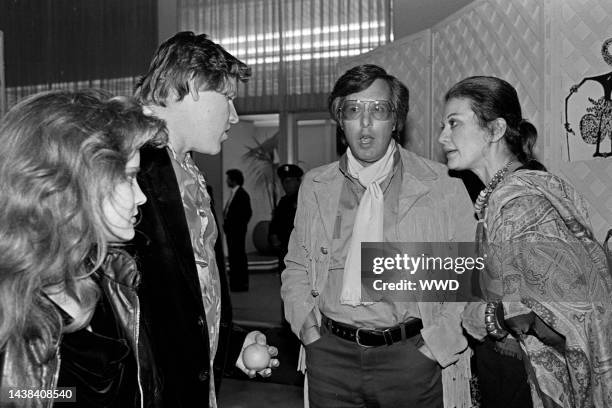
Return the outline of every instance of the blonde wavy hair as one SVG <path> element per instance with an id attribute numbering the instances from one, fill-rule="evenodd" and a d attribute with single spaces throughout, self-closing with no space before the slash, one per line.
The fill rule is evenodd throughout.
<path id="1" fill-rule="evenodd" d="M 164 121 L 143 114 L 140 104 L 130 98 L 112 98 L 110 94 L 97 90 L 76 91 L 53 91 L 34 95 L 13 107 L 6 115 L 0 125 L 0 351 L 10 340 L 19 342 L 35 339 L 41 341 L 49 355 L 54 352 L 53 345 L 56 328 L 62 325 L 59 316 L 45 299 L 43 288 L 55 285 L 61 286 L 84 308 L 94 308 L 99 295 L 97 286 L 88 278 L 103 262 L 109 248 L 102 208 L 103 199 L 112 195 L 117 184 L 124 180 L 126 163 L 144 143 L 165 144 L 167 137 Z"/>

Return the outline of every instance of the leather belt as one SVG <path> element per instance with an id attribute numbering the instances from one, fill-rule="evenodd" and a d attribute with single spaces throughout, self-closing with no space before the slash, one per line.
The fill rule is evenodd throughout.
<path id="1" fill-rule="evenodd" d="M 363 347 L 377 347 L 385 345 L 389 345 L 418 335 L 423 327 L 422 320 L 417 318 L 390 328 L 382 329 L 367 329 L 355 327 L 354 326 L 338 322 L 328 318 L 322 315 L 322 324 L 326 326 L 331 333 L 346 340 L 354 342 Z"/>

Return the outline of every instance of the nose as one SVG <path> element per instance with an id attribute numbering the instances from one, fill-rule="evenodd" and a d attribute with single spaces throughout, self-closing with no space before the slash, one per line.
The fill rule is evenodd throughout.
<path id="1" fill-rule="evenodd" d="M 239 118 L 233 103 L 234 102 L 230 100 L 229 103 L 229 123 L 231 124 L 235 124 L 239 122 Z"/>
<path id="2" fill-rule="evenodd" d="M 372 125 L 372 120 L 371 115 L 368 109 L 366 108 L 365 107 L 363 113 L 362 111 L 361 120 L 361 126 L 364 127 L 368 127 Z"/>
<path id="3" fill-rule="evenodd" d="M 134 190 L 135 196 L 135 202 L 136 206 L 144 205 L 143 204 L 147 201 L 147 197 L 144 194 L 139 185 L 137 181 L 135 179 L 135 192 Z"/>
<path id="4" fill-rule="evenodd" d="M 446 127 L 443 127 L 441 131 L 437 140 L 441 145 L 444 145 L 448 140 L 449 139 L 448 134 L 449 133 L 446 129 Z"/>

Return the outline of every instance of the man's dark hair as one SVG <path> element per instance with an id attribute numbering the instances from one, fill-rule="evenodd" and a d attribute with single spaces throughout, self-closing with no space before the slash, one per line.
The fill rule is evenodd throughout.
<path id="1" fill-rule="evenodd" d="M 135 96 L 144 103 L 165 106 L 168 97 L 174 92 L 178 101 L 182 100 L 190 91 L 191 81 L 198 90 L 213 90 L 226 94 L 235 93 L 231 86 L 230 79 L 246 82 L 251 74 L 251 69 L 245 64 L 227 52 L 222 46 L 211 41 L 206 34 L 197 35 L 189 31 L 185 31 L 176 34 L 161 44 L 157 50 L 152 60 L 147 73 L 140 78 L 135 88 Z"/>
<path id="2" fill-rule="evenodd" d="M 244 183 L 244 178 L 243 174 L 240 170 L 236 169 L 231 169 L 226 171 L 226 174 L 229 179 L 233 181 L 241 187 Z"/>
<path id="3" fill-rule="evenodd" d="M 390 101 L 394 111 L 395 130 L 393 132 L 393 138 L 399 141 L 399 136 L 404 128 L 407 114 L 409 109 L 409 92 L 406 86 L 394 76 L 390 75 L 382 68 L 375 65 L 367 64 L 354 67 L 349 70 L 340 77 L 335 84 L 328 100 L 328 105 L 330 113 L 338 124 L 342 124 L 339 110 L 346 97 L 351 94 L 363 91 L 371 86 L 373 82 L 379 79 L 383 80 L 389 86 L 390 92 Z"/>

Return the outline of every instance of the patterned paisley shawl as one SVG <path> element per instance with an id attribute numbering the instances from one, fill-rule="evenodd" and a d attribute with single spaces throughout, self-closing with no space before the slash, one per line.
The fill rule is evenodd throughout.
<path id="1" fill-rule="evenodd" d="M 612 280 L 605 253 L 592 235 L 584 201 L 571 185 L 551 173 L 529 170 L 520 170 L 509 175 L 491 195 L 485 218 L 487 233 L 483 245 L 487 254 L 487 271 L 482 280 L 486 298 L 503 300 L 507 318 L 533 311 L 547 324 L 566 338 L 564 351 L 547 346 L 533 336 L 522 336 L 521 343 L 535 407 L 557 408 L 612 407 Z"/>

